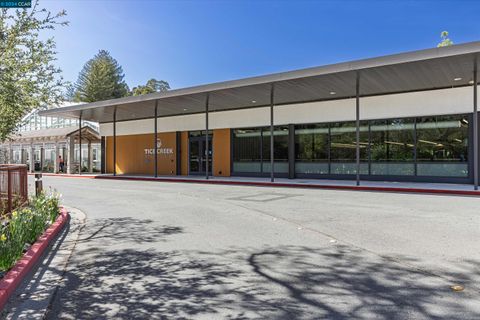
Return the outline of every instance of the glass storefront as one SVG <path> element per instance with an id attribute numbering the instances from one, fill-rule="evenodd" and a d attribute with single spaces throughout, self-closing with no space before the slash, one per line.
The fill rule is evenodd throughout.
<path id="1" fill-rule="evenodd" d="M 468 115 L 451 115 L 445 116 L 391 119 L 360 121 L 360 174 L 380 177 L 384 176 L 401 177 L 444 177 L 469 178 L 468 154 L 469 150 L 468 138 L 469 134 Z M 295 126 L 294 142 L 295 154 L 295 174 L 300 177 L 356 175 L 356 129 L 355 122 L 343 122 L 300 125 Z M 270 134 L 269 127 L 258 128 L 234 129 L 232 134 L 233 152 L 233 173 L 247 173 L 265 174 L 270 172 Z M 274 132 L 275 172 L 288 174 L 288 153 L 289 143 L 288 126 L 276 126 Z"/>
<path id="2" fill-rule="evenodd" d="M 417 143 L 417 174 L 421 176 L 437 176 L 460 177 L 468 177 L 468 118 L 465 114 L 464 116 L 452 116 L 430 117 L 419 118 L 416 125 Z"/>
<path id="3" fill-rule="evenodd" d="M 415 135 L 414 129 L 415 125 L 414 119 L 391 119 L 389 120 L 380 120 L 370 121 L 369 125 L 370 135 L 370 174 L 375 175 L 388 175 L 407 176 L 414 175 L 415 171 L 415 147 L 414 143 Z"/>
<path id="4" fill-rule="evenodd" d="M 264 127 L 262 128 L 255 128 L 237 129 L 233 130 L 233 173 L 265 174 L 270 173 L 270 127 Z M 276 126 L 274 130 L 274 171 L 277 173 L 288 173 L 288 126 Z"/>
<path id="5" fill-rule="evenodd" d="M 295 132 L 295 172 L 303 174 L 329 174 L 329 128 L 328 124 L 316 124 L 314 125 L 301 125 L 296 127 Z"/>

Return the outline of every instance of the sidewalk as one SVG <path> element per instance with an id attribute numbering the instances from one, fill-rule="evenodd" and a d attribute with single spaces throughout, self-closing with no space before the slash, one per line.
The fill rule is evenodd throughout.
<path id="1" fill-rule="evenodd" d="M 115 179 L 145 181 L 179 182 L 194 183 L 203 183 L 233 185 L 244 185 L 255 186 L 307 188 L 330 189 L 368 191 L 395 192 L 440 194 L 480 196 L 480 190 L 475 191 L 473 185 L 465 184 L 429 183 L 401 182 L 375 181 L 361 181 L 359 186 L 356 185 L 356 181 L 348 180 L 299 179 L 276 178 L 274 182 L 270 182 L 270 178 L 256 177 L 211 177 L 207 180 L 204 176 L 163 176 L 155 177 L 139 175 L 120 175 L 114 176 L 109 174 L 95 176 L 96 179 Z"/>
<path id="2" fill-rule="evenodd" d="M 184 176 L 161 176 L 155 177 L 144 175 L 118 175 L 114 176 L 111 174 L 90 174 L 86 173 L 81 175 L 75 174 L 63 174 L 43 173 L 43 176 L 48 176 L 72 178 L 107 179 L 111 179 L 144 181 L 199 183 L 234 185 L 263 186 L 272 187 L 280 187 L 330 189 L 364 191 L 394 192 L 438 194 L 453 195 L 480 196 L 480 190 L 475 190 L 472 184 L 431 183 L 409 182 L 375 181 L 361 181 L 358 187 L 355 180 L 302 179 L 297 179 L 275 178 L 274 182 L 270 182 L 270 178 L 260 177 L 216 177 L 210 176 L 208 180 L 203 176 L 196 175 Z"/>
<path id="3" fill-rule="evenodd" d="M 57 238 L 41 259 L 38 266 L 34 270 L 18 288 L 4 309 L 1 318 L 11 320 L 15 319 L 36 320 L 44 319 L 49 308 L 50 304 L 63 280 L 63 276 L 81 229 L 85 220 L 85 214 L 78 210 L 70 208 L 67 208 L 71 216 L 71 220 L 61 232 Z"/>

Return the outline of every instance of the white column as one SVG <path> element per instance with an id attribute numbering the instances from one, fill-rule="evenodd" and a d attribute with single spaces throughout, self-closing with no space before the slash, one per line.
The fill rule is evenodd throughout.
<path id="1" fill-rule="evenodd" d="M 88 141 L 88 172 L 91 173 L 93 172 L 93 155 L 91 141 Z"/>
<path id="2" fill-rule="evenodd" d="M 67 168 L 67 172 L 68 174 L 72 174 L 73 173 L 74 165 L 74 146 L 75 146 L 73 137 L 69 137 L 68 140 L 67 147 L 68 145 L 68 153 Z"/>
<path id="3" fill-rule="evenodd" d="M 14 163 L 13 160 L 14 160 L 13 157 L 13 148 L 11 143 L 9 143 L 8 156 L 8 164 L 12 164 Z"/>
<path id="4" fill-rule="evenodd" d="M 21 152 L 20 156 L 20 160 L 21 164 L 26 164 L 26 150 L 25 150 L 23 145 L 21 145 L 21 147 L 20 152 Z"/>
<path id="5" fill-rule="evenodd" d="M 55 148 L 54 165 L 54 173 L 59 173 L 59 150 L 58 141 L 56 141 L 55 144 Z"/>
<path id="6" fill-rule="evenodd" d="M 42 144 L 42 147 L 40 149 L 40 171 L 43 172 L 43 168 L 45 163 L 44 164 L 45 160 L 45 144 Z"/>
<path id="7" fill-rule="evenodd" d="M 33 143 L 31 143 L 30 148 L 29 166 L 29 169 L 33 174 L 34 170 L 34 150 Z"/>

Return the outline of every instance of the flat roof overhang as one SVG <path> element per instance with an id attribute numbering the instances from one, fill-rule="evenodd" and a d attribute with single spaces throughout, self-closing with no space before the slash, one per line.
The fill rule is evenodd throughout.
<path id="1" fill-rule="evenodd" d="M 359 74 L 359 93 L 361 97 L 367 96 L 447 88 L 473 85 L 473 75 L 477 62 L 477 57 L 480 52 L 480 41 L 463 44 L 429 49 L 354 61 L 268 75 L 216 83 L 138 96 L 127 97 L 41 111 L 40 115 L 69 117 L 92 121 L 103 123 L 112 122 L 115 107 L 117 109 L 116 120 L 123 121 L 153 118 L 155 114 L 155 104 L 158 103 L 158 117 L 185 115 L 205 112 L 206 98 L 209 95 L 209 112 L 243 109 L 269 106 L 271 102 L 271 89 L 274 84 L 274 104 L 277 105 L 351 98 L 356 97 L 356 79 Z"/>

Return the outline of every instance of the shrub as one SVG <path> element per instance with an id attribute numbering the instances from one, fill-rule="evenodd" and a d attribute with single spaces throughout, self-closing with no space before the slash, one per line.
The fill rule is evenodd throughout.
<path id="1" fill-rule="evenodd" d="M 4 219 L 0 227 L 0 271 L 5 271 L 11 268 L 14 264 L 23 254 L 25 246 L 34 243 L 37 239 L 46 229 L 49 225 L 55 221 L 59 213 L 59 196 L 56 194 L 47 195 L 42 193 L 40 196 L 32 198 L 28 206 L 13 211 L 9 217 Z"/>

